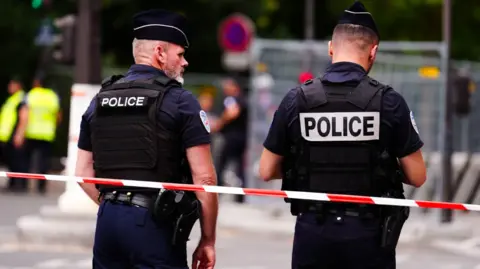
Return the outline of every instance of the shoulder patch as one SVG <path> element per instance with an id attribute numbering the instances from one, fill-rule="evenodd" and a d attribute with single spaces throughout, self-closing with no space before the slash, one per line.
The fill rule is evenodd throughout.
<path id="1" fill-rule="evenodd" d="M 418 135 L 419 133 L 418 128 L 415 121 L 414 116 L 412 111 L 410 111 L 410 116 L 412 125 L 414 129 L 417 133 Z"/>
<path id="2" fill-rule="evenodd" d="M 203 125 L 209 134 L 211 131 L 211 129 L 208 117 L 205 111 L 201 110 L 199 113 L 199 115 Z"/>

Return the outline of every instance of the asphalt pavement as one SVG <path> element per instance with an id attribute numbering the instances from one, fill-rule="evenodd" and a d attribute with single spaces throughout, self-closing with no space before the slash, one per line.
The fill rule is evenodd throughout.
<path id="1" fill-rule="evenodd" d="M 267 212 L 265 208 L 259 209 L 252 205 L 240 206 L 222 200 L 217 239 L 217 268 L 224 269 L 289 269 L 293 237 L 293 218 L 286 214 L 280 215 Z M 18 195 L 0 193 L 0 269 L 30 269 L 34 268 L 81 269 L 91 268 L 91 248 L 69 246 L 68 247 L 51 244 L 24 244 L 15 237 L 16 228 L 15 223 L 20 216 L 38 213 L 41 206 L 48 205 L 55 205 L 63 185 L 53 185 L 48 195 L 44 196 L 33 193 Z M 402 269 L 424 268 L 447 269 L 480 269 L 480 238 L 476 235 L 469 237 L 454 237 L 448 236 L 424 237 L 425 229 L 413 229 L 407 227 L 402 235 L 402 239 L 397 250 L 397 268 Z M 194 251 L 199 235 L 198 226 L 193 232 L 192 240 L 189 244 L 189 255 Z M 460 221 L 472 223 L 479 220 L 478 215 L 456 216 Z M 414 214 L 407 223 L 428 223 L 428 218 Z M 269 230 L 268 227 L 277 227 Z"/>
<path id="2" fill-rule="evenodd" d="M 218 233 L 217 252 L 217 268 L 224 269 L 289 269 L 292 240 L 292 237 L 225 229 L 220 228 Z M 46 245 L 24 245 L 12 243 L 8 244 L 0 244 L 0 269 L 30 269 L 37 268 L 84 269 L 91 268 L 91 250 L 70 248 L 62 249 Z M 480 269 L 480 256 L 474 257 L 454 253 L 433 247 L 420 244 L 414 245 L 403 244 L 398 247 L 397 254 L 397 268 L 402 269 L 425 268 L 448 269 Z M 189 253 L 191 254 L 198 240 L 193 240 L 189 245 Z M 192 238 L 198 238 L 198 230 L 196 230 Z"/>

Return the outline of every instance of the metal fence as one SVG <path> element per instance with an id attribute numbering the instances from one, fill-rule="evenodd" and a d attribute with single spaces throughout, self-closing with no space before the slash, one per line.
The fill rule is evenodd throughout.
<path id="1" fill-rule="evenodd" d="M 309 43 L 292 41 L 279 41 L 256 39 L 252 51 L 252 90 L 250 94 L 250 115 L 248 162 L 248 186 L 255 188 L 280 188 L 280 182 L 268 183 L 261 182 L 256 175 L 256 166 L 275 110 L 288 90 L 296 86 L 298 76 L 303 70 L 306 51 L 314 74 L 321 74 L 330 63 L 330 59 L 326 42 Z M 379 53 L 370 75 L 384 84 L 389 84 L 404 97 L 414 115 L 421 137 L 425 144 L 423 151 L 428 154 L 441 152 L 443 115 L 444 111 L 442 80 L 443 72 L 435 72 L 441 69 L 441 57 L 442 45 L 438 43 L 397 43 L 387 42 L 386 49 L 381 49 L 385 43 L 380 44 Z M 471 115 L 463 119 L 455 118 L 454 129 L 454 152 L 465 151 L 480 152 L 480 147 L 479 141 L 480 137 L 479 127 L 471 123 L 479 122 L 480 114 L 480 97 L 475 93 L 472 97 L 473 106 Z M 480 67 L 477 63 L 453 61 L 455 67 L 469 67 L 477 85 L 480 83 L 480 74 L 476 72 Z M 254 80 L 261 76 L 271 76 L 273 83 L 272 87 L 261 87 Z M 250 198 L 250 202 L 273 202 L 273 199 L 257 198 Z M 267 67 L 267 73 L 259 72 L 255 66 L 260 63 Z M 428 52 L 430 57 L 414 55 L 410 52 Z M 422 73 L 427 67 L 431 67 L 430 75 Z M 409 53 L 401 53 L 407 49 Z"/>

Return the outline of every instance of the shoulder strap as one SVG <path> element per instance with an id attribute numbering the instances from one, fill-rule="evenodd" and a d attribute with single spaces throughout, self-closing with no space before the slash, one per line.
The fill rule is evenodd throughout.
<path id="1" fill-rule="evenodd" d="M 316 78 L 312 80 L 307 80 L 302 86 L 301 84 L 301 89 L 305 98 L 306 110 L 310 109 L 324 104 L 327 103 L 327 98 L 321 80 L 318 78 Z"/>
<path id="2" fill-rule="evenodd" d="M 105 87 L 102 86 L 101 92 L 102 91 L 118 90 L 125 89 L 138 88 L 156 90 L 160 91 L 167 90 L 173 87 L 182 87 L 180 83 L 173 79 L 163 76 L 159 76 L 149 79 L 145 80 L 141 80 L 125 81 L 123 75 L 120 80 L 119 78 L 116 82 L 109 85 Z"/>
<path id="3" fill-rule="evenodd" d="M 109 86 L 119 80 L 125 77 L 122 75 L 113 75 L 109 77 L 108 77 L 103 80 L 101 84 L 102 88 L 105 88 Z"/>
<path id="4" fill-rule="evenodd" d="M 382 92 L 390 87 L 388 85 L 384 85 L 380 83 L 376 80 L 369 77 L 370 76 L 365 76 L 365 77 L 351 94 L 348 98 L 348 102 L 362 109 L 363 110 L 367 108 L 370 103 L 379 92 L 379 90 L 382 95 L 384 93 Z"/>
<path id="5" fill-rule="evenodd" d="M 179 87 L 183 86 L 176 80 L 165 76 L 157 76 L 154 80 L 153 78 L 153 83 L 157 84 L 166 88 L 175 87 Z"/>

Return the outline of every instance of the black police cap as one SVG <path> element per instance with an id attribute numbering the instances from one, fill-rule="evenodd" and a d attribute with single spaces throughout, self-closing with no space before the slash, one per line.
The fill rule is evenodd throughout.
<path id="1" fill-rule="evenodd" d="M 185 48 L 189 48 L 189 42 L 186 33 L 186 25 L 187 23 L 186 18 L 179 14 L 165 10 L 156 9 L 152 10 L 149 10 L 138 13 L 133 17 L 134 35 L 136 39 L 142 39 L 164 41 L 176 44 Z"/>
<path id="2" fill-rule="evenodd" d="M 360 1 L 356 1 L 351 7 L 344 11 L 344 12 L 338 23 L 339 24 L 350 24 L 363 26 L 368 28 L 375 32 L 378 37 L 380 37 L 378 30 L 372 15 L 371 14 Z"/>

